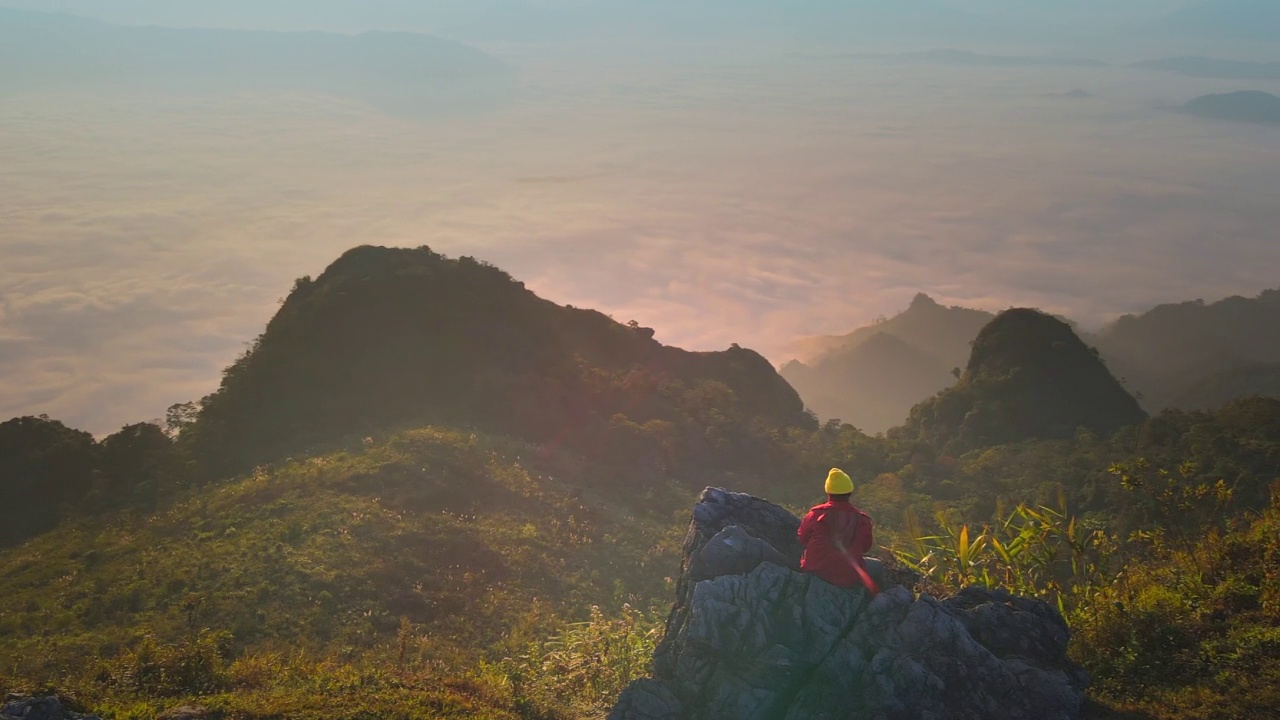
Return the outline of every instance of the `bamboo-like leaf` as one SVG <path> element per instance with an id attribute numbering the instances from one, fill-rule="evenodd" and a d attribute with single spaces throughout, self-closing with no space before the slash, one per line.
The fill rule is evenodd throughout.
<path id="1" fill-rule="evenodd" d="M 1012 556 L 1007 548 L 1000 542 L 998 538 L 992 537 L 991 542 L 993 547 L 996 551 L 1003 562 L 1007 565 L 1011 566 L 1014 564 Z"/>
<path id="2" fill-rule="evenodd" d="M 917 552 L 923 554 L 924 550 L 924 546 L 922 540 L 923 531 L 916 513 L 914 507 L 908 506 L 904 512 L 904 521 L 906 532 L 916 547 Z"/>

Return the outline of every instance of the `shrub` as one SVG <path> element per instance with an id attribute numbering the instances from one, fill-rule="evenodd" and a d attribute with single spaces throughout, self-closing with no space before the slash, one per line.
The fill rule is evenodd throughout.
<path id="1" fill-rule="evenodd" d="M 226 662 L 229 651 L 230 636 L 223 632 L 202 631 L 199 635 L 187 641 L 176 644 L 162 644 L 149 636 L 113 662 L 107 673 L 110 682 L 144 695 L 167 697 L 208 694 L 222 689 L 227 685 Z"/>

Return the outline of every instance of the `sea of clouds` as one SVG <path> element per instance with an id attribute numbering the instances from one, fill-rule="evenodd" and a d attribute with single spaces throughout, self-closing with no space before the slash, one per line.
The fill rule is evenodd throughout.
<path id="1" fill-rule="evenodd" d="M 1251 294 L 1276 285 L 1280 128 L 1208 122 L 1173 112 L 1197 94 L 1238 89 L 1231 81 L 1180 78 L 1125 68 L 998 68 L 901 65 L 785 55 L 700 63 L 616 54 L 587 65 L 571 55 L 511 54 L 520 87 L 502 108 L 430 121 L 389 115 L 349 99 L 297 93 L 197 95 L 137 91 L 57 92 L 0 97 L 0 416 L 45 413 L 97 433 L 160 415 L 169 404 L 200 398 L 217 387 L 220 372 L 261 331 L 296 277 L 317 274 L 343 251 L 358 244 L 419 245 L 493 262 L 556 302 L 593 308 L 656 328 L 659 340 L 695 349 L 747 345 L 782 363 L 797 336 L 844 332 L 902 308 L 921 290 L 944 302 L 992 309 L 1028 305 L 1071 316 L 1088 327 L 1166 301 Z M 1065 97 L 1079 87 L 1093 97 Z"/>

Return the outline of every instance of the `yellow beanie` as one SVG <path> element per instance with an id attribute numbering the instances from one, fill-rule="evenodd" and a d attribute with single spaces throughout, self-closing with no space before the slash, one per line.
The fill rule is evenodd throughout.
<path id="1" fill-rule="evenodd" d="M 830 472 L 826 480 L 825 487 L 825 492 L 830 495 L 840 495 L 852 493 L 854 489 L 854 485 L 850 476 L 843 471 L 837 468 L 833 468 Z"/>

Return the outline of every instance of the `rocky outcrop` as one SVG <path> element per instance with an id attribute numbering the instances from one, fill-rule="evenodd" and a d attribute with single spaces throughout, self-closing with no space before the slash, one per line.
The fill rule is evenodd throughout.
<path id="1" fill-rule="evenodd" d="M 6 698 L 3 706 L 0 710 L 0 720 L 101 720 L 95 716 L 81 714 L 73 711 L 59 698 L 55 696 L 43 697 L 31 697 L 11 694 Z"/>
<path id="2" fill-rule="evenodd" d="M 992 720 L 1013 719 L 1073 720 L 1081 715 L 1088 676 L 1066 658 L 1068 628 L 1058 613 L 1043 602 L 973 587 L 945 600 L 913 594 L 908 575 L 876 566 L 884 592 L 873 598 L 864 589 L 842 590 L 798 570 L 797 517 L 759 498 L 708 488 L 698 500 L 684 548 L 684 565 L 665 638 L 654 655 L 654 677 L 633 683 L 619 698 L 610 720 L 758 720 L 873 719 Z"/>

